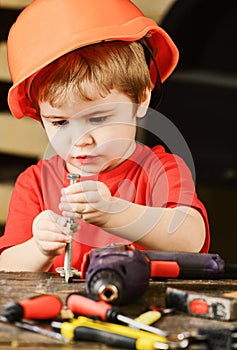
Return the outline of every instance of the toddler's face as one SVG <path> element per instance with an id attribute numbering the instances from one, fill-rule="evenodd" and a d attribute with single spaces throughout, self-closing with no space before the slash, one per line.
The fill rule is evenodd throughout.
<path id="1" fill-rule="evenodd" d="M 80 174 L 84 176 L 93 175 L 114 168 L 131 155 L 135 148 L 136 121 L 137 113 L 136 107 L 126 95 L 113 89 L 106 97 L 99 97 L 91 101 L 86 101 L 78 99 L 73 93 L 69 93 L 67 101 L 63 104 L 57 107 L 53 107 L 49 102 L 40 102 L 39 106 L 43 124 L 50 142 L 55 150 L 66 162 L 68 171 Z"/>

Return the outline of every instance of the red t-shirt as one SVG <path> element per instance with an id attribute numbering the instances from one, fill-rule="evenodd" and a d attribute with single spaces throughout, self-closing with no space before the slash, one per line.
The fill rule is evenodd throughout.
<path id="1" fill-rule="evenodd" d="M 131 157 L 112 170 L 101 173 L 96 176 L 83 177 L 79 180 L 94 179 L 105 183 L 110 190 L 112 195 L 140 205 L 156 207 L 163 207 L 190 206 L 197 209 L 203 216 L 206 227 L 206 239 L 201 251 L 204 253 L 208 252 L 210 239 L 207 214 L 204 206 L 197 197 L 191 172 L 180 157 L 166 152 L 162 146 L 157 146 L 152 149 L 138 144 Z M 60 200 L 62 188 L 69 185 L 66 175 L 65 162 L 58 156 L 54 156 L 48 160 L 40 160 L 36 165 L 32 165 L 19 175 L 12 194 L 7 221 L 4 234 L 0 239 L 0 252 L 7 248 L 24 242 L 32 238 L 32 224 L 35 217 L 41 212 L 48 209 L 60 214 L 58 207 Z M 131 243 L 107 232 L 97 226 L 80 221 L 80 229 L 73 234 L 72 266 L 80 269 L 84 253 L 95 247 L 102 247 L 114 243 Z M 64 254 L 57 256 L 50 271 L 55 271 L 56 267 L 63 266 Z"/>

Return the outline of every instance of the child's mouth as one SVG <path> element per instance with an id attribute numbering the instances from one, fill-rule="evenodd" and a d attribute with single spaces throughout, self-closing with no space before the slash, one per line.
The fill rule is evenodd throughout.
<path id="1" fill-rule="evenodd" d="M 83 155 L 85 156 L 79 156 L 74 158 L 82 164 L 87 164 L 94 163 L 97 157 L 95 156 L 87 155 Z"/>

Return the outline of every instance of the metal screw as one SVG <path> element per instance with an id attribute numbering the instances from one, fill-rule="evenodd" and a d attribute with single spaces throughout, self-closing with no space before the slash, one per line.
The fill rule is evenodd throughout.
<path id="1" fill-rule="evenodd" d="M 72 173 L 69 173 L 67 176 L 67 177 L 70 181 L 70 185 L 75 184 L 79 178 L 80 176 L 80 175 Z M 68 222 L 71 233 L 75 232 L 75 229 L 76 231 L 78 225 L 77 225 L 73 219 L 69 218 L 68 217 L 67 222 Z"/>
<path id="2" fill-rule="evenodd" d="M 70 243 L 67 243 L 66 248 L 64 262 L 64 267 L 60 267 L 55 270 L 60 274 L 60 276 L 65 278 L 66 283 L 69 283 L 74 275 L 78 276 L 79 273 L 77 269 L 71 267 L 72 255 L 72 239 L 71 239 Z M 78 226 L 76 222 L 71 218 L 67 218 L 67 222 L 70 229 L 70 232 L 71 238 L 73 233 L 77 230 Z M 81 175 L 70 173 L 66 177 L 70 180 L 70 184 L 72 184 L 76 183 L 80 176 Z"/>

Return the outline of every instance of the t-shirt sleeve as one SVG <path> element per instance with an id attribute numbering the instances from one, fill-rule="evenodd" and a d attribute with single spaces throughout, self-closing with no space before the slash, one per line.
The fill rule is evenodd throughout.
<path id="1" fill-rule="evenodd" d="M 171 208 L 179 206 L 189 206 L 199 211 L 203 218 L 206 230 L 206 239 L 201 251 L 203 253 L 207 253 L 210 245 L 210 233 L 207 212 L 205 207 L 198 197 L 196 191 L 192 173 L 182 158 L 176 155 L 163 152 L 159 148 L 155 148 L 153 151 L 159 160 L 160 166 L 155 170 L 156 172 L 153 177 L 154 180 L 152 186 L 152 206 L 157 206 Z"/>
<path id="2" fill-rule="evenodd" d="M 40 185 L 39 167 L 33 165 L 20 174 L 17 179 L 13 190 L 9 206 L 7 221 L 5 227 L 4 235 L 0 239 L 0 253 L 5 249 L 10 247 L 16 245 L 20 244 L 28 240 L 32 237 L 32 225 L 34 218 L 43 210 L 43 204 L 41 190 L 40 191 L 41 183 Z"/>

